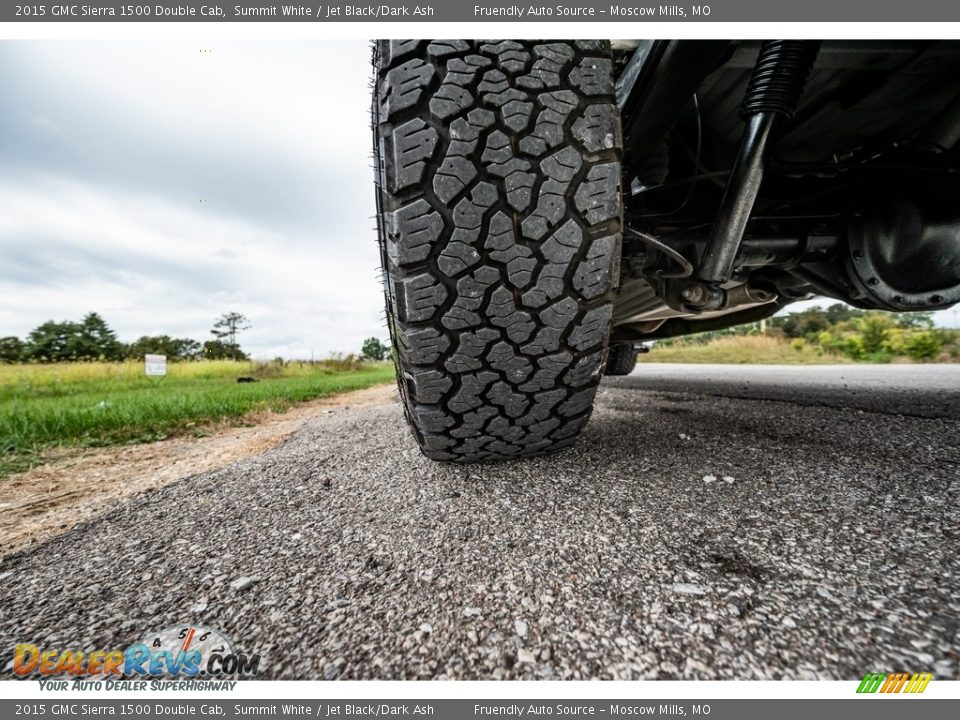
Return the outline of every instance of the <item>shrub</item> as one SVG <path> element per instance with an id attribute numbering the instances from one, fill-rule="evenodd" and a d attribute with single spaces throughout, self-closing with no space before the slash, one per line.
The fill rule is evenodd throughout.
<path id="1" fill-rule="evenodd" d="M 856 335 L 851 335 L 842 339 L 841 350 L 843 354 L 852 359 L 857 360 L 862 359 L 866 353 L 866 344 L 862 336 Z"/>
<path id="2" fill-rule="evenodd" d="M 910 332 L 904 343 L 904 350 L 911 359 L 918 361 L 933 360 L 938 356 L 942 347 L 942 341 L 932 332 L 924 330 L 925 331 L 918 331 Z"/>
<path id="3" fill-rule="evenodd" d="M 883 348 L 886 341 L 888 333 L 893 328 L 893 322 L 888 315 L 877 312 L 869 312 L 856 322 L 862 339 L 862 346 L 864 351 L 869 354 L 880 352 Z"/>

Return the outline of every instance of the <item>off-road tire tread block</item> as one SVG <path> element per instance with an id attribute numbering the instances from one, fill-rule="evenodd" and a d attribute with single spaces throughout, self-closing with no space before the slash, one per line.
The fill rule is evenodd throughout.
<path id="1" fill-rule="evenodd" d="M 606 368 L 603 374 L 611 376 L 621 376 L 630 374 L 636 368 L 638 352 L 632 344 L 624 343 L 617 343 L 610 346 L 608 351 Z"/>
<path id="2" fill-rule="evenodd" d="M 571 444 L 588 420 L 604 363 L 621 242 L 620 151 L 622 140 L 613 91 L 612 66 L 607 43 L 539 41 L 378 41 L 374 46 L 375 86 L 373 113 L 378 197 L 378 218 L 389 326 L 398 355 L 398 379 L 407 417 L 426 456 L 437 460 L 474 462 L 545 453 Z"/>

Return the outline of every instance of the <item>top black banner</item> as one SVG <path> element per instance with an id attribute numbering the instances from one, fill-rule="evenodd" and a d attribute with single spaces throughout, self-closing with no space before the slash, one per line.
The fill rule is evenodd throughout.
<path id="1" fill-rule="evenodd" d="M 767 0 L 720 0 L 707 4 L 649 4 L 603 0 L 565 0 L 546 3 L 476 3 L 471 0 L 440 0 L 420 3 L 390 2 L 380 4 L 272 2 L 268 0 L 221 3 L 184 0 L 177 2 L 127 4 L 118 0 L 102 0 L 79 4 L 55 3 L 22 3 L 0 5 L 0 21 L 25 22 L 196 22 L 536 22 L 586 21 L 627 23 L 646 22 L 939 22 L 960 21 L 960 4 L 953 0 L 804 0 L 800 2 L 771 2 Z"/>

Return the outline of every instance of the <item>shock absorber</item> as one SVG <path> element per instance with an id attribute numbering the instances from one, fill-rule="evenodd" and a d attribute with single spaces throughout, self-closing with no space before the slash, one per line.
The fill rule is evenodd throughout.
<path id="1" fill-rule="evenodd" d="M 819 42 L 778 40 L 763 43 L 740 109 L 740 116 L 746 123 L 736 159 L 726 186 L 719 211 L 697 275 L 701 282 L 684 290 L 683 296 L 689 305 L 704 308 L 723 303 L 723 292 L 718 286 L 729 279 L 762 181 L 770 142 L 782 118 L 793 118 L 803 90 L 819 49 Z"/>

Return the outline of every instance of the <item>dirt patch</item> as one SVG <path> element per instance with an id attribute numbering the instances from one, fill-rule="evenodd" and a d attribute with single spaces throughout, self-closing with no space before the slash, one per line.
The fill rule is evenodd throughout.
<path id="1" fill-rule="evenodd" d="M 354 407 L 393 402 L 398 398 L 395 385 L 382 385 L 350 393 L 323 398 L 298 405 L 283 413 L 261 412 L 243 418 L 243 426 L 205 427 L 205 437 L 180 436 L 153 443 L 75 451 L 52 457 L 49 463 L 0 480 L 0 554 L 5 555 L 64 532 L 136 494 L 203 472 L 220 468 L 245 458 L 260 454 L 280 443 L 312 418 Z"/>

